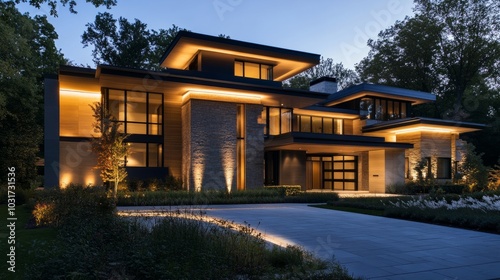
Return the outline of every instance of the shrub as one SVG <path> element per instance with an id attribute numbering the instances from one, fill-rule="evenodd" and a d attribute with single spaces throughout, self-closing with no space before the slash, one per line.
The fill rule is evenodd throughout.
<path id="1" fill-rule="evenodd" d="M 273 189 L 278 190 L 281 195 L 288 196 L 292 196 L 301 193 L 301 189 L 302 189 L 300 185 L 279 185 L 275 186 L 264 186 L 264 189 Z"/>
<path id="2" fill-rule="evenodd" d="M 79 220 L 79 222 L 84 222 L 92 219 L 97 216 L 112 214 L 115 208 L 114 200 L 108 196 L 104 188 L 100 187 L 83 187 L 79 185 L 70 185 L 65 189 L 45 190 L 36 194 L 33 213 L 36 220 L 38 221 L 37 225 L 48 225 L 56 227 L 60 227 L 68 221 L 75 220 Z"/>
<path id="3" fill-rule="evenodd" d="M 463 184 L 438 184 L 434 182 L 417 182 L 411 181 L 404 184 L 399 184 L 391 185 L 387 187 L 387 192 L 395 194 L 404 194 L 408 195 L 421 194 L 438 193 L 445 194 L 450 193 L 457 194 L 461 194 L 468 191 L 468 187 Z"/>
<path id="4" fill-rule="evenodd" d="M 477 154 L 475 150 L 475 146 L 469 142 L 466 147 L 466 151 L 464 155 L 464 160 L 459 166 L 459 172 L 462 176 L 461 181 L 470 188 L 471 191 L 482 191 L 487 189 L 488 181 L 488 169 L 483 165 L 482 158 L 482 154 Z"/>

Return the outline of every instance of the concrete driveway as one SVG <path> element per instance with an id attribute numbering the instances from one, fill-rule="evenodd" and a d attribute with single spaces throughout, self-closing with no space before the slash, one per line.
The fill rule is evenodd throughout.
<path id="1" fill-rule="evenodd" d="M 335 259 L 343 265 L 354 275 L 369 279 L 500 279 L 500 235 L 491 234 L 421 223 L 310 207 L 305 204 L 254 204 L 252 205 L 214 205 L 201 207 L 209 217 L 219 218 L 240 223 L 248 223 L 262 233 L 265 239 L 281 245 L 291 244 L 298 245 L 326 260 Z M 120 207 L 120 211 L 139 210 L 146 210 L 148 207 Z"/>

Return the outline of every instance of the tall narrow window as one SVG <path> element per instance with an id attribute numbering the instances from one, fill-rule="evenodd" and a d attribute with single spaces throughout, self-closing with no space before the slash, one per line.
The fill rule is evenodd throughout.
<path id="1" fill-rule="evenodd" d="M 292 113 L 291 109 L 283 109 L 285 108 L 281 109 L 281 129 L 280 133 L 282 134 L 291 132 Z"/>
<path id="2" fill-rule="evenodd" d="M 334 119 L 334 134 L 343 134 L 343 119 Z"/>
<path id="3" fill-rule="evenodd" d="M 245 141 L 245 133 L 246 135 L 245 127 L 246 122 L 245 113 L 245 104 L 239 104 L 237 108 L 237 156 L 237 190 L 244 190 L 246 187 L 246 182 L 245 178 L 246 174 L 246 169 L 245 162 L 246 164 Z M 226 186 L 229 188 L 232 186 Z"/>
<path id="4" fill-rule="evenodd" d="M 280 108 L 269 108 L 269 134 L 272 135 L 279 135 L 280 133 Z"/>

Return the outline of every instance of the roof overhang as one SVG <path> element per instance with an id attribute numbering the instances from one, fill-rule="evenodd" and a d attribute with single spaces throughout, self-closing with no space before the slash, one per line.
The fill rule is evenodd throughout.
<path id="1" fill-rule="evenodd" d="M 229 39 L 190 32 L 180 31 L 169 46 L 162 58 L 159 64 L 163 67 L 178 69 L 185 69 L 188 65 L 193 57 L 200 51 L 207 51 L 232 55 L 236 57 L 255 60 L 257 62 L 270 64 L 274 66 L 274 71 L 273 73 L 275 81 L 282 81 L 318 64 L 320 60 L 320 55 L 280 48 Z"/>
<path id="2" fill-rule="evenodd" d="M 302 108 L 294 109 L 294 114 L 298 114 L 305 115 L 323 117 L 328 117 L 348 119 L 355 119 L 359 118 L 359 111 L 347 109 L 341 108 L 328 107 L 313 105 L 306 107 Z"/>
<path id="3" fill-rule="evenodd" d="M 427 118 L 411 118 L 407 119 L 403 119 L 378 123 L 366 126 L 362 128 L 362 133 L 379 133 L 381 132 L 395 134 L 400 134 L 418 132 L 445 133 L 449 133 L 458 134 L 477 131 L 485 128 L 487 126 L 483 124 L 445 120 Z"/>
<path id="4" fill-rule="evenodd" d="M 271 137 L 265 140 L 265 146 L 266 150 L 303 150 L 309 153 L 353 153 L 376 150 L 397 149 L 404 149 L 413 148 L 413 144 L 405 143 L 387 142 L 383 139 L 385 138 L 377 137 L 350 135 L 332 135 L 312 133 L 293 132 Z"/>
<path id="5" fill-rule="evenodd" d="M 430 93 L 405 89 L 375 84 L 362 83 L 345 89 L 331 95 L 323 104 L 327 106 L 331 106 L 357 99 L 367 96 L 380 97 L 405 101 L 408 101 L 415 105 L 435 101 L 436 97 L 434 94 Z"/>

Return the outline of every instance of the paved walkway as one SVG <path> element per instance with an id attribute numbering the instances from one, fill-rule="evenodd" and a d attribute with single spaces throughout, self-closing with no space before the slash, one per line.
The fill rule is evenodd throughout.
<path id="1" fill-rule="evenodd" d="M 267 239 L 281 245 L 290 244 L 300 245 L 317 256 L 327 260 L 334 258 L 348 269 L 350 273 L 368 279 L 500 279 L 500 235 L 491 234 L 414 222 L 310 207 L 304 204 L 261 204 L 259 205 L 225 205 L 200 207 L 210 216 L 240 223 L 248 223 L 263 233 Z M 155 207 L 121 207 L 120 210 L 147 210 Z"/>

